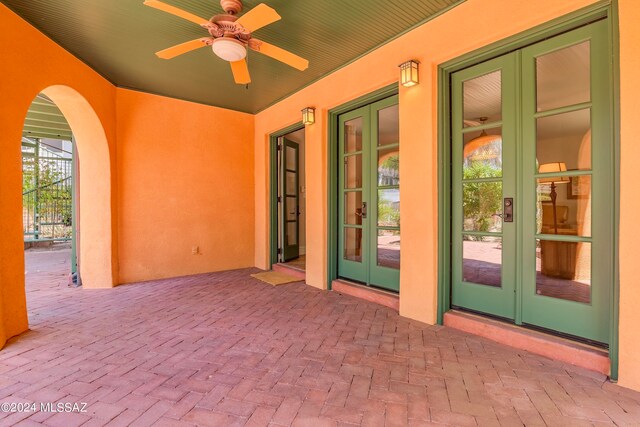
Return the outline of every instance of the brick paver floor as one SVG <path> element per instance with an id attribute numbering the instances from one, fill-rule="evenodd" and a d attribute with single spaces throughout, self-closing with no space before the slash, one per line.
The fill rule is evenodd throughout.
<path id="1" fill-rule="evenodd" d="M 85 290 L 66 287 L 65 254 L 28 254 L 27 266 L 30 331 L 11 341 L 0 353 L 0 401 L 6 403 L 45 402 L 86 403 L 86 413 L 44 412 L 0 413 L 2 425 L 96 426 L 279 425 L 315 426 L 494 425 L 561 426 L 640 425 L 640 394 L 613 385 L 598 374 L 523 352 L 444 327 L 430 326 L 402 318 L 390 309 L 350 297 L 321 291 L 299 283 L 273 287 L 251 278 L 254 268 L 122 286 L 109 290 Z"/>

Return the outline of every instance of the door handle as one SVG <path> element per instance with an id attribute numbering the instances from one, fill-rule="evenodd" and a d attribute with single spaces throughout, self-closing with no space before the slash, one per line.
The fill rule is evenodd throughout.
<path id="1" fill-rule="evenodd" d="M 504 198 L 503 205 L 503 213 L 502 217 L 504 222 L 513 222 L 513 198 Z"/>
<path id="2" fill-rule="evenodd" d="M 362 206 L 361 210 L 362 214 L 362 218 L 366 218 L 367 216 L 367 204 L 366 202 L 362 202 Z"/>

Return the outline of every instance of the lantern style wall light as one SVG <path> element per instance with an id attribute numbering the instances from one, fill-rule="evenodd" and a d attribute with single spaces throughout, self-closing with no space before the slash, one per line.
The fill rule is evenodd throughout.
<path id="1" fill-rule="evenodd" d="M 400 81 L 402 85 L 406 87 L 410 87 L 419 84 L 419 62 L 413 60 L 409 60 L 399 65 L 401 72 Z"/>
<path id="2" fill-rule="evenodd" d="M 304 125 L 311 125 L 315 123 L 315 108 L 313 107 L 307 107 L 302 110 L 302 121 Z"/>

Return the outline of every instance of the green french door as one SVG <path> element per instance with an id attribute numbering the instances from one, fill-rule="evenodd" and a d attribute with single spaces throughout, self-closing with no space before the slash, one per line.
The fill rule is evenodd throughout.
<path id="1" fill-rule="evenodd" d="M 299 184 L 299 144 L 282 137 L 282 155 L 280 167 L 280 181 L 282 186 L 281 193 L 282 202 L 281 207 L 281 224 L 280 229 L 282 234 L 280 238 L 282 243 L 282 261 L 285 262 L 299 257 L 299 243 L 300 231 L 299 217 L 300 213 L 299 208 L 300 199 Z"/>
<path id="2" fill-rule="evenodd" d="M 338 276 L 389 290 L 399 291 L 400 238 L 399 134 L 398 96 L 393 96 L 343 114 L 339 118 L 339 193 L 338 208 L 339 228 L 338 251 Z"/>
<path id="3" fill-rule="evenodd" d="M 605 21 L 600 21 L 452 74 L 451 82 L 452 186 L 452 305 L 513 320 L 517 324 L 526 324 L 603 343 L 609 343 L 610 319 L 610 300 L 613 272 L 612 246 L 613 238 L 613 144 L 611 126 L 609 50 Z"/>

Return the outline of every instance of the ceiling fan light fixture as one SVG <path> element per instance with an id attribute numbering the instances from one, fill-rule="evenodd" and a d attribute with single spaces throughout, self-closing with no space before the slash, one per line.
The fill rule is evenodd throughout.
<path id="1" fill-rule="evenodd" d="M 215 54 L 222 59 L 229 62 L 236 62 L 245 58 L 247 54 L 246 48 L 243 43 L 235 39 L 224 37 L 213 40 L 212 49 Z"/>

